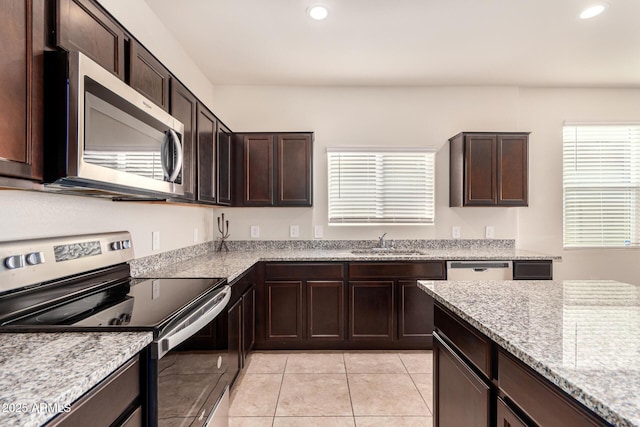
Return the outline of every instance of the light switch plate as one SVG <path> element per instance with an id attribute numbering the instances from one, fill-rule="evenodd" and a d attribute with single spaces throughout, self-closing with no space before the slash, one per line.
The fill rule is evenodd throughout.
<path id="1" fill-rule="evenodd" d="M 153 231 L 152 234 L 152 250 L 159 250 L 160 248 L 160 232 L 158 231 Z"/>
<path id="2" fill-rule="evenodd" d="M 152 299 L 155 299 L 159 297 L 160 295 L 160 284 L 159 280 L 153 280 L 152 283 Z"/>
<path id="3" fill-rule="evenodd" d="M 315 225 L 314 228 L 314 238 L 322 238 L 323 236 L 323 226 L 321 225 Z"/>
<path id="4" fill-rule="evenodd" d="M 256 225 L 252 225 L 250 230 L 251 238 L 259 238 L 260 236 L 260 227 Z"/>
<path id="5" fill-rule="evenodd" d="M 492 226 L 486 226 L 485 231 L 485 238 L 489 239 L 493 239 L 494 237 L 494 227 Z"/>
<path id="6" fill-rule="evenodd" d="M 299 226 L 297 225 L 291 225 L 290 228 L 290 237 L 293 238 L 298 238 L 299 236 Z"/>
<path id="7" fill-rule="evenodd" d="M 461 230 L 460 226 L 453 226 L 452 229 L 452 238 L 457 239 L 459 239 L 461 236 Z"/>
<path id="8" fill-rule="evenodd" d="M 198 228 L 194 228 L 193 231 L 193 242 L 196 243 L 198 242 L 199 238 L 199 233 Z"/>

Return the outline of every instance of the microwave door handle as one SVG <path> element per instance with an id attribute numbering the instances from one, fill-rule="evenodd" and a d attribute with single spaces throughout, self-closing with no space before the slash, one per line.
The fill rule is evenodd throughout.
<path id="1" fill-rule="evenodd" d="M 158 347 L 158 358 L 162 357 L 168 352 L 200 330 L 218 316 L 224 309 L 227 305 L 231 297 L 231 287 L 227 284 L 221 292 L 225 295 L 223 299 L 213 307 L 198 317 L 187 326 L 177 330 L 178 331 L 169 331 L 165 338 L 161 338 Z"/>
<path id="2" fill-rule="evenodd" d="M 169 133 L 171 137 L 175 149 L 177 149 L 177 153 L 176 164 L 171 174 L 168 179 L 169 182 L 175 182 L 182 168 L 183 164 L 183 153 L 182 146 L 179 139 L 177 135 L 173 129 L 169 129 Z"/>
<path id="3" fill-rule="evenodd" d="M 164 179 L 168 181 L 170 177 L 169 170 L 168 170 L 166 154 L 165 154 L 167 150 L 167 145 L 169 142 L 169 140 L 172 136 L 167 131 L 163 140 L 161 147 L 161 162 L 160 160 L 161 166 L 163 171 Z"/>

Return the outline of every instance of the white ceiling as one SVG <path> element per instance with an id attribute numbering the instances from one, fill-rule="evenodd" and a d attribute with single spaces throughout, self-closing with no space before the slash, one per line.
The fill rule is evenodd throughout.
<path id="1" fill-rule="evenodd" d="M 590 20 L 579 20 L 577 14 L 594 0 L 179 0 L 146 0 L 213 84 L 308 85 L 426 85 L 430 86 L 475 85 L 640 87 L 640 0 L 609 0 L 610 7 L 604 14 Z M 330 15 L 325 21 L 313 21 L 304 14 L 307 6 L 319 3 L 328 5 Z"/>

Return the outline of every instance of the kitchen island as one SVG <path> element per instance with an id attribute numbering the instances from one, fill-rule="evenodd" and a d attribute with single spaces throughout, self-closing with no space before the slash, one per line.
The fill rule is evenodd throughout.
<path id="1" fill-rule="evenodd" d="M 473 390 L 477 398 L 486 392 L 486 406 L 482 401 L 478 408 L 482 413 L 480 426 L 493 420 L 502 425 L 503 418 L 513 420 L 510 425 L 527 425 L 531 420 L 541 425 L 563 425 L 561 411 L 580 420 L 580 425 L 640 426 L 640 286 L 612 281 L 419 281 L 417 285 L 435 299 L 435 335 L 444 348 L 460 361 L 460 366 L 479 387 Z M 444 418 L 446 414 L 455 413 L 451 401 L 446 402 L 447 389 L 438 390 L 438 374 L 443 378 L 454 371 L 445 369 L 448 362 L 442 359 L 441 369 L 436 368 L 438 361 L 434 360 L 436 423 L 441 415 L 440 425 L 450 425 Z M 439 391 L 443 396 L 442 406 L 438 406 Z M 434 358 L 442 354 L 435 345 Z M 471 406 L 467 400 L 462 406 Z"/>

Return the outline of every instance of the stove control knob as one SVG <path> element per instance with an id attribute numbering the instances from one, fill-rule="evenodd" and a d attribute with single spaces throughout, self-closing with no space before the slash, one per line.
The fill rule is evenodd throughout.
<path id="1" fill-rule="evenodd" d="M 118 250 L 122 249 L 122 242 L 118 241 L 114 242 L 112 242 L 110 246 L 112 250 Z"/>
<path id="2" fill-rule="evenodd" d="M 24 267 L 24 255 L 14 255 L 8 257 L 4 259 L 4 264 L 7 269 L 16 269 Z"/>
<path id="3" fill-rule="evenodd" d="M 123 240 L 122 243 L 122 247 L 123 249 L 127 249 L 131 248 L 131 241 L 129 240 Z"/>
<path id="4" fill-rule="evenodd" d="M 26 263 L 29 265 L 36 265 L 44 263 L 45 261 L 43 252 L 34 252 L 26 255 Z"/>

